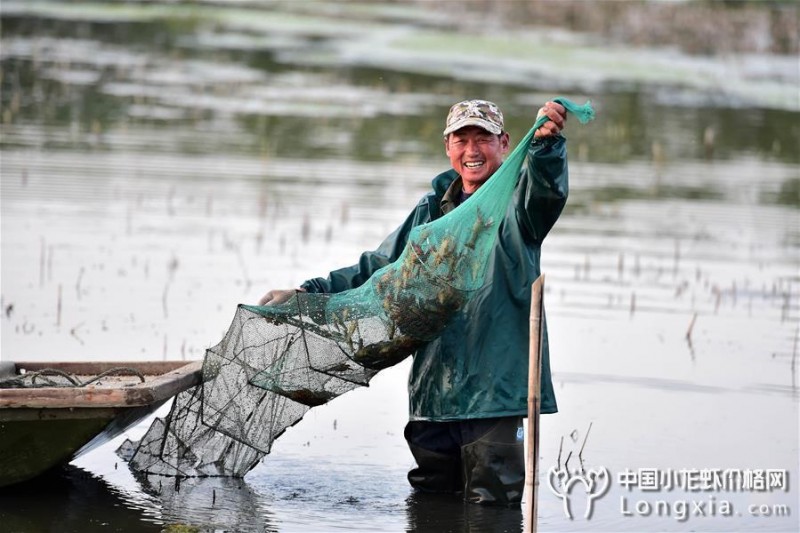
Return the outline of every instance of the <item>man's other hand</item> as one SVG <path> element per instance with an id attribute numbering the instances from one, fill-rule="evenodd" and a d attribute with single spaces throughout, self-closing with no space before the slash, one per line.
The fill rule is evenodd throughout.
<path id="1" fill-rule="evenodd" d="M 303 289 L 290 289 L 286 290 L 271 290 L 264 295 L 259 301 L 260 306 L 281 304 L 287 301 L 298 292 L 307 292 Z"/>

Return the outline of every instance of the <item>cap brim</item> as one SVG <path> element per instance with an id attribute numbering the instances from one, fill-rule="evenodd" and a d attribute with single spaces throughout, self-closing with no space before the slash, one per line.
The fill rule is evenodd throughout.
<path id="1" fill-rule="evenodd" d="M 467 126 L 477 126 L 493 134 L 498 135 L 502 132 L 502 128 L 492 122 L 476 117 L 467 117 L 454 123 L 446 128 L 443 133 L 444 136 Z"/>

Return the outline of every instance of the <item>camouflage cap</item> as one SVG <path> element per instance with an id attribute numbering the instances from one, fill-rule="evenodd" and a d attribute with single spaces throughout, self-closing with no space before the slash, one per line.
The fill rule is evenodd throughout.
<path id="1" fill-rule="evenodd" d="M 446 127 L 443 133 L 445 136 L 463 127 L 472 125 L 480 127 L 494 134 L 498 134 L 502 133 L 504 125 L 503 115 L 497 105 L 491 102 L 483 100 L 467 100 L 454 104 L 450 110 L 446 122 Z"/>

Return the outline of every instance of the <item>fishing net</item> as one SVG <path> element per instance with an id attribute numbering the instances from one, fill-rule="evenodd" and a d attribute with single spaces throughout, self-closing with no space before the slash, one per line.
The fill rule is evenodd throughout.
<path id="1" fill-rule="evenodd" d="M 309 408 L 325 403 L 355 387 L 367 385 L 376 373 L 401 361 L 425 343 L 437 337 L 456 311 L 462 308 L 474 291 L 482 286 L 490 255 L 534 133 L 548 118 L 541 116 L 490 180 L 458 208 L 433 222 L 413 228 L 400 258 L 374 273 L 361 287 L 335 294 L 309 294 L 300 292 L 284 304 L 268 306 L 240 305 L 225 338 L 205 354 L 202 385 L 178 395 L 167 418 L 155 421 L 139 443 L 125 442 L 119 451 L 135 471 L 173 476 L 244 476 L 270 449 L 272 442 L 289 427 L 299 421 Z M 555 99 L 584 124 L 594 116 L 589 102 L 580 107 L 567 99 Z"/>

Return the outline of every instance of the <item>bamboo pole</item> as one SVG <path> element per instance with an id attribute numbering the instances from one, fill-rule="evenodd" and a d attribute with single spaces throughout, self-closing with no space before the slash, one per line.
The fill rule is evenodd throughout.
<path id="1" fill-rule="evenodd" d="M 527 499 L 524 510 L 524 519 L 525 533 L 537 533 L 539 473 L 538 469 L 539 443 L 539 425 L 541 393 L 542 339 L 544 275 L 540 275 L 532 285 L 532 293 L 530 317 L 530 338 L 528 392 L 528 405 L 527 452 L 525 488 Z"/>

